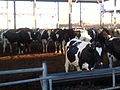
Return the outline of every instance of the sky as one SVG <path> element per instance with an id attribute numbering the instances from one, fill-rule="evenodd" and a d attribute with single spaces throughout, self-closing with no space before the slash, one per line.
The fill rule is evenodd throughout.
<path id="1" fill-rule="evenodd" d="M 56 2 L 37 2 L 36 5 L 36 17 L 37 27 L 40 28 L 56 28 L 56 24 L 58 23 L 58 3 Z M 28 2 L 18 1 L 16 3 L 16 26 L 17 28 L 24 27 L 34 28 L 34 20 L 35 20 L 33 16 L 33 2 L 27 1 Z M 82 6 L 81 11 L 82 9 L 81 14 L 82 12 L 81 17 L 82 21 L 87 24 L 99 24 L 100 22 L 100 4 L 92 3 L 82 3 L 81 6 L 81 8 Z M 14 10 L 13 5 L 13 1 L 8 1 L 8 9 L 6 8 L 7 6 L 7 1 L 0 1 L 0 29 L 3 28 L 14 28 L 14 24 L 13 11 Z M 68 7 L 68 3 L 59 2 L 59 23 L 64 24 L 68 24 L 68 13 L 69 9 Z M 72 16 L 72 21 L 70 21 L 74 24 L 79 24 L 80 20 L 80 4 L 78 3 L 72 3 L 72 13 L 71 18 Z M 113 10 L 114 8 L 114 0 L 109 0 L 104 3 L 104 8 L 107 10 Z M 104 22 L 107 23 L 111 23 L 111 14 L 109 13 L 105 13 L 104 16 Z M 120 0 L 117 0 L 117 4 L 116 7 L 119 11 L 120 9 Z M 118 14 L 116 15 L 117 19 L 117 23 L 120 23 L 120 15 Z"/>

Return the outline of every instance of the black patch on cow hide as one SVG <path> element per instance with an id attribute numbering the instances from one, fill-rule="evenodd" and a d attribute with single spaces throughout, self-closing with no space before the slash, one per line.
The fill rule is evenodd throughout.
<path id="1" fill-rule="evenodd" d="M 78 51 L 78 48 L 76 47 L 70 47 L 67 53 L 67 56 L 70 62 L 76 61 L 75 60 L 75 55 Z"/>

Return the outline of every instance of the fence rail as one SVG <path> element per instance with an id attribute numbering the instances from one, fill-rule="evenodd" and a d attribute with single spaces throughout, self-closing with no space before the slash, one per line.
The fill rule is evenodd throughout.
<path id="1" fill-rule="evenodd" d="M 44 63 L 43 61 L 42 66 L 41 68 L 34 68 L 22 69 L 14 70 L 0 71 L 0 75 L 14 74 L 23 73 L 34 72 L 41 71 L 42 73 L 42 77 L 30 79 L 23 80 L 15 81 L 8 82 L 0 83 L 0 86 L 3 86 L 14 85 L 18 84 L 31 82 L 38 81 L 42 80 L 42 90 L 48 90 L 48 87 L 47 80 L 51 78 L 49 77 L 47 77 L 47 66 L 45 62 Z"/>
<path id="2" fill-rule="evenodd" d="M 120 75 L 120 67 L 108 68 L 101 69 L 97 69 L 90 71 L 71 72 L 67 73 L 60 73 L 48 74 L 47 71 L 47 66 L 45 62 L 44 61 L 41 68 L 34 68 L 22 69 L 14 70 L 0 71 L 0 75 L 11 74 L 24 73 L 33 72 L 42 71 L 42 75 L 39 76 L 41 77 L 29 79 L 23 80 L 15 81 L 0 83 L 0 86 L 4 86 L 13 85 L 25 83 L 38 81 L 42 81 L 42 90 L 52 90 L 52 84 L 57 83 L 59 83 L 69 81 L 80 80 L 87 79 L 98 78 L 112 76 L 113 79 L 111 80 L 113 80 L 112 87 L 107 88 L 107 90 L 118 88 L 120 88 L 119 86 L 114 86 L 116 85 L 115 82 L 116 84 L 115 79 L 116 75 Z M 100 90 L 104 90 L 106 89 L 102 89 Z"/>

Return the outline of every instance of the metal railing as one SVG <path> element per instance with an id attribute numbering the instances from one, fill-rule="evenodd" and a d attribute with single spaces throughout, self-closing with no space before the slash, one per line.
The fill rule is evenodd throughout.
<path id="1" fill-rule="evenodd" d="M 31 82 L 38 81 L 40 81 L 41 79 L 42 83 L 42 90 L 48 90 L 48 82 L 48 80 L 50 84 L 51 82 L 50 77 L 47 76 L 47 66 L 45 62 L 44 63 L 43 61 L 42 66 L 41 68 L 36 68 L 22 69 L 14 70 L 0 71 L 0 75 L 4 75 L 15 74 L 23 73 L 34 72 L 41 71 L 42 73 L 42 77 L 30 79 L 22 80 L 15 81 L 7 82 L 0 83 L 0 87 L 3 86 L 7 86 L 19 84 Z M 50 85 L 49 84 L 50 89 L 51 90 L 53 89 L 50 87 L 51 86 L 53 85 L 51 85 Z"/>
<path id="2" fill-rule="evenodd" d="M 5 75 L 14 74 L 25 73 L 34 72 L 41 71 L 42 73 L 42 75 L 40 77 L 36 78 L 29 79 L 23 80 L 14 81 L 8 82 L 0 83 L 0 87 L 3 86 L 8 86 L 13 85 L 26 83 L 30 82 L 41 81 L 42 90 L 52 90 L 52 85 L 53 83 L 57 83 L 69 81 L 80 80 L 87 79 L 98 78 L 103 77 L 112 76 L 112 87 L 104 89 L 100 89 L 103 90 L 107 90 L 105 89 L 109 90 L 117 88 L 120 88 L 120 86 L 116 86 L 115 76 L 118 75 L 120 75 L 120 67 L 108 68 L 102 69 L 98 69 L 90 71 L 77 72 L 61 73 L 48 74 L 47 71 L 48 73 L 47 68 L 47 66 L 45 62 L 44 63 L 43 61 L 42 66 L 41 68 L 36 68 L 22 69 L 14 70 L 0 71 L 0 75 Z"/>

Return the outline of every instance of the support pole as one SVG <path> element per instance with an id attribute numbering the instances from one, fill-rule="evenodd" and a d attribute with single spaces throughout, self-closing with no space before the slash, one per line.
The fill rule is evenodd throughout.
<path id="1" fill-rule="evenodd" d="M 81 9 L 82 11 L 81 6 L 81 1 L 80 3 L 80 28 L 82 26 L 82 22 L 81 15 L 82 12 Z"/>
<path id="2" fill-rule="evenodd" d="M 112 21 L 113 17 L 113 13 L 111 13 L 111 30 L 113 26 L 113 19 Z"/>
<path id="3" fill-rule="evenodd" d="M 16 1 L 15 0 L 13 1 L 14 3 L 14 29 L 16 29 Z"/>
<path id="4" fill-rule="evenodd" d="M 34 0 L 33 3 L 33 12 L 34 24 L 34 28 L 35 30 L 37 26 L 36 19 L 36 0 Z"/>
<path id="5" fill-rule="evenodd" d="M 114 32 L 116 32 L 116 0 L 114 0 Z"/>
<path id="6" fill-rule="evenodd" d="M 68 0 L 69 6 L 69 29 L 73 28 L 72 27 L 71 20 L 72 8 L 72 0 Z"/>
<path id="7" fill-rule="evenodd" d="M 104 0 L 102 0 L 102 2 L 100 8 L 101 6 L 100 10 L 101 8 L 100 13 L 100 26 L 104 26 Z"/>
<path id="8" fill-rule="evenodd" d="M 43 62 L 42 66 L 43 68 L 43 78 L 47 77 L 47 67 L 46 62 Z M 42 90 L 48 90 L 48 84 L 47 80 L 43 80 L 43 83 Z"/>
<path id="9" fill-rule="evenodd" d="M 57 28 L 59 28 L 59 2 L 57 2 L 57 17 L 58 15 L 57 20 Z"/>
<path id="10" fill-rule="evenodd" d="M 8 15 L 9 17 L 8 12 L 8 1 L 6 1 L 6 5 L 7 13 L 6 12 L 7 16 L 7 31 L 9 27 L 9 20 Z"/>
<path id="11" fill-rule="evenodd" d="M 110 57 L 109 62 L 109 66 L 112 71 L 112 86 L 115 87 L 115 70 L 113 68 L 113 58 L 111 54 L 109 55 Z"/>

